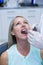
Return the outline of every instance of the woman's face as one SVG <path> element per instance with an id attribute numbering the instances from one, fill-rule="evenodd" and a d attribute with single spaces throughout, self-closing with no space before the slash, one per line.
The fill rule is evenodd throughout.
<path id="1" fill-rule="evenodd" d="M 12 32 L 12 35 L 15 35 L 16 39 L 27 39 L 28 30 L 30 30 L 30 27 L 26 19 L 22 17 L 19 17 L 14 20 L 14 24 Z"/>

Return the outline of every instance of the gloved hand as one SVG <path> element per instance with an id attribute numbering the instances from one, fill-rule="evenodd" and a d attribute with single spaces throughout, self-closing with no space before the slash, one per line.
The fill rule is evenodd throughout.
<path id="1" fill-rule="evenodd" d="M 28 42 L 34 46 L 40 49 L 43 49 L 43 35 L 40 35 L 42 34 L 36 31 L 30 30 L 28 33 L 28 37 L 27 35 L 28 39 Z"/>

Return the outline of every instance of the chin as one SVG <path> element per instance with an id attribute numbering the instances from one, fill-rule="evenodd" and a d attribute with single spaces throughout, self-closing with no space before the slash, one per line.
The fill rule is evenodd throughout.
<path id="1" fill-rule="evenodd" d="M 21 39 L 26 40 L 27 40 L 27 37 L 24 37 Z"/>

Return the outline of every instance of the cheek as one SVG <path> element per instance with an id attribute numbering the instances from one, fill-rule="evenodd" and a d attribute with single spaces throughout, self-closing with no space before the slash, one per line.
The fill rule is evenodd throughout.
<path id="1" fill-rule="evenodd" d="M 18 35 L 20 28 L 21 27 L 13 27 L 13 35 L 18 36 Z"/>
<path id="2" fill-rule="evenodd" d="M 17 39 L 20 35 L 20 32 L 18 28 L 16 28 L 15 31 L 15 36 Z"/>
<path id="3" fill-rule="evenodd" d="M 19 26 L 15 26 L 14 29 L 15 33 L 16 32 L 18 31 L 20 27 Z"/>
<path id="4" fill-rule="evenodd" d="M 27 27 L 29 31 L 31 29 L 32 28 L 28 25 Z"/>
<path id="5" fill-rule="evenodd" d="M 20 27 L 16 27 L 15 30 L 15 34 L 18 34 L 20 29 Z"/>

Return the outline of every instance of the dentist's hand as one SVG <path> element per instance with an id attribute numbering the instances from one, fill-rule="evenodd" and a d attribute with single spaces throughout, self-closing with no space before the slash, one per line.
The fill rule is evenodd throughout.
<path id="1" fill-rule="evenodd" d="M 40 49 L 43 49 L 43 37 L 40 33 L 36 31 L 30 30 L 28 33 L 28 42 L 34 46 Z"/>

